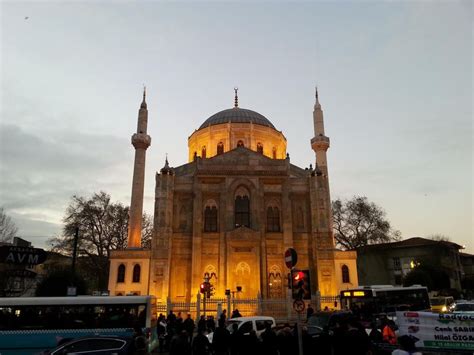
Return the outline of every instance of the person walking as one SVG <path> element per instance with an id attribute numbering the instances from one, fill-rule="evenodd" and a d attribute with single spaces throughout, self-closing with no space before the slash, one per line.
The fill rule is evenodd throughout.
<path id="1" fill-rule="evenodd" d="M 413 338 L 407 335 L 402 335 L 404 336 L 399 337 L 398 341 L 399 345 L 400 348 L 393 351 L 391 355 L 422 355 L 422 353 L 418 351 L 415 345 L 415 342 Z"/>
<path id="2" fill-rule="evenodd" d="M 218 324 L 218 328 L 215 330 L 212 341 L 212 346 L 214 350 L 215 355 L 229 355 L 230 332 L 226 329 L 224 320 L 219 320 Z"/>
<path id="3" fill-rule="evenodd" d="M 232 313 L 231 318 L 235 318 L 242 317 L 242 316 L 239 311 L 238 309 L 234 309 Z"/>
<path id="4" fill-rule="evenodd" d="M 198 330 L 198 334 L 199 332 L 203 333 L 205 332 L 207 328 L 206 324 L 206 320 L 204 315 L 201 315 L 197 325 Z"/>
<path id="5" fill-rule="evenodd" d="M 191 355 L 191 345 L 189 344 L 187 331 L 183 330 L 180 333 L 174 337 L 171 342 L 169 354 L 172 355 Z"/>
<path id="6" fill-rule="evenodd" d="M 188 312 L 187 317 L 184 321 L 183 324 L 184 331 L 185 329 L 188 334 L 189 338 L 189 342 L 191 343 L 192 341 L 195 325 L 194 321 L 191 317 L 191 313 L 190 315 Z"/>
<path id="7" fill-rule="evenodd" d="M 157 334 L 159 345 L 158 349 L 160 353 L 163 353 L 164 349 L 164 345 L 166 334 L 166 325 L 167 327 L 166 321 L 164 315 L 160 314 L 160 315 L 157 322 Z"/>
<path id="8" fill-rule="evenodd" d="M 209 355 L 210 353 L 210 349 L 211 345 L 207 337 L 204 333 L 204 331 L 198 330 L 198 334 L 194 338 L 192 344 L 192 349 L 193 355 Z"/>
<path id="9" fill-rule="evenodd" d="M 265 325 L 265 330 L 261 335 L 263 351 L 263 354 L 268 355 L 278 355 L 277 342 L 277 337 L 275 331 L 271 328 L 272 324 L 268 321 Z"/>
<path id="10" fill-rule="evenodd" d="M 382 332 L 383 337 L 383 341 L 388 343 L 392 345 L 396 345 L 397 343 L 397 339 L 395 331 L 395 323 L 391 320 L 387 320 Z"/>
<path id="11" fill-rule="evenodd" d="M 308 304 L 307 313 L 307 319 L 308 321 L 310 317 L 314 314 L 314 310 L 312 306 L 310 305 L 312 304 Z"/>
<path id="12" fill-rule="evenodd" d="M 147 347 L 147 341 L 145 336 L 140 325 L 137 323 L 134 327 L 133 340 L 131 353 L 134 355 L 144 355 L 148 354 Z"/>
<path id="13" fill-rule="evenodd" d="M 226 314 L 226 310 L 223 310 L 219 317 L 219 320 L 217 321 L 224 321 L 225 324 L 227 316 Z"/>

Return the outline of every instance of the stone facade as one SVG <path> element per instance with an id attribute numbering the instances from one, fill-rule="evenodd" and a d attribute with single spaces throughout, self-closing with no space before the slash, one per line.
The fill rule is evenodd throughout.
<path id="1" fill-rule="evenodd" d="M 250 110 L 240 110 L 236 105 L 230 113 L 236 118 L 224 123 L 216 120 L 194 132 L 189 139 L 189 163 L 170 169 L 167 160 L 164 168 L 156 175 L 154 230 L 149 268 L 149 280 L 143 279 L 149 292 L 163 302 L 168 298 L 174 301 L 190 301 L 195 297 L 205 277 L 209 277 L 215 289 L 215 297 L 224 297 L 226 290 L 234 291 L 240 286 L 242 298 L 287 298 L 287 270 L 284 260 L 284 253 L 287 248 L 293 247 L 298 253 L 297 269 L 309 269 L 312 295 L 335 296 L 343 289 L 357 286 L 356 257 L 354 252 L 335 251 L 334 245 L 326 152 L 329 147 L 329 138 L 324 135 L 323 115 L 320 104 L 316 102 L 313 116 L 315 132 L 311 145 L 316 154 L 316 168 L 303 169 L 292 164 L 286 152 L 286 139 L 266 118 Z M 138 250 L 128 250 L 120 257 L 119 253 L 112 254 L 109 287 L 113 295 L 118 293 L 116 268 L 125 254 L 131 261 Z M 341 272 L 342 265 L 350 269 L 350 282 L 343 282 Z M 205 146 L 205 153 L 200 149 Z"/>

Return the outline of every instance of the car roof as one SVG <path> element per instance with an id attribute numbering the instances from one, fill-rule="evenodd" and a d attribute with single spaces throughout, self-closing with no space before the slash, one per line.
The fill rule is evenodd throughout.
<path id="1" fill-rule="evenodd" d="M 235 320 L 240 321 L 257 320 L 269 320 L 274 321 L 274 319 L 273 317 L 265 316 L 251 316 L 247 317 L 239 317 L 227 319 L 230 321 L 234 321 Z"/>

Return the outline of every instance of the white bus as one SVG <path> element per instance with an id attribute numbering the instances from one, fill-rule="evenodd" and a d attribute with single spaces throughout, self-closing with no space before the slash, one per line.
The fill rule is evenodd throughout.
<path id="1" fill-rule="evenodd" d="M 156 346 L 156 299 L 151 296 L 121 296 L 109 297 L 79 296 L 77 297 L 56 297 L 0 298 L 0 354 L 35 354 L 44 350 L 54 348 L 59 342 L 80 337 L 103 335 L 132 337 L 134 326 L 140 326 L 148 337 L 150 350 Z"/>
<path id="2" fill-rule="evenodd" d="M 350 310 L 363 321 L 371 322 L 375 316 L 382 314 L 390 316 L 395 316 L 395 312 L 404 310 L 415 311 L 430 310 L 430 302 L 427 288 L 422 286 L 397 287 L 388 285 L 383 285 L 379 286 L 367 286 L 341 291 L 340 295 L 342 308 Z"/>

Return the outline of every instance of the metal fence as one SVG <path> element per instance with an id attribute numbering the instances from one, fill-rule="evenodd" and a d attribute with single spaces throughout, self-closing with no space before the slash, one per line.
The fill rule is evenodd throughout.
<path id="1" fill-rule="evenodd" d="M 171 309 L 176 314 L 181 312 L 184 319 L 188 313 L 193 319 L 197 319 L 202 315 L 218 317 L 223 310 L 227 310 L 227 316 L 230 317 L 233 310 L 237 309 L 242 316 L 250 316 L 259 315 L 272 316 L 279 322 L 295 321 L 297 318 L 297 314 L 293 307 L 293 299 L 275 299 L 249 298 L 242 299 L 234 297 L 220 298 L 205 298 L 200 294 L 191 302 L 173 302 L 169 299 L 164 303 L 157 303 L 157 312 L 167 315 Z M 327 296 L 323 297 L 316 297 L 311 300 L 306 301 L 306 306 L 310 304 L 317 309 L 319 305 L 330 308 L 336 308 L 340 305 L 339 296 Z"/>

